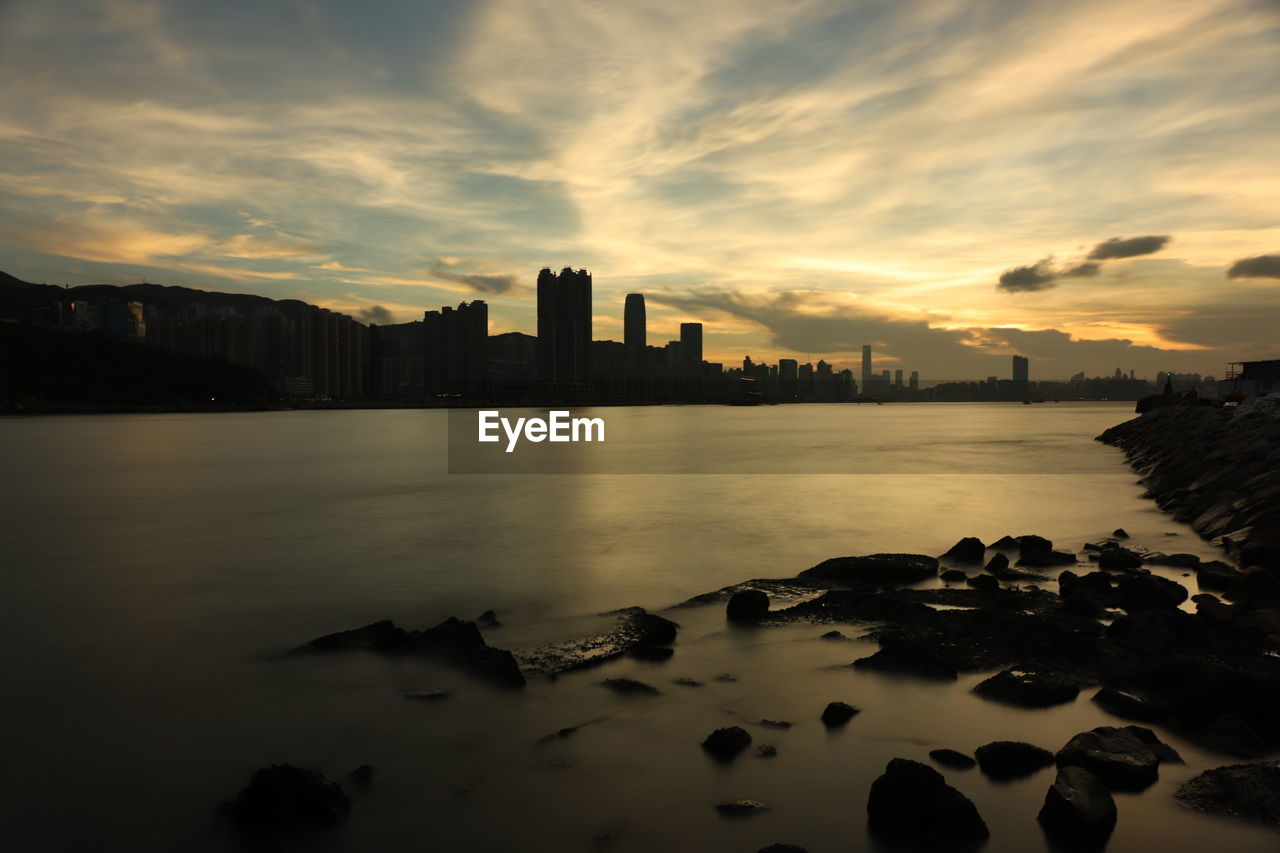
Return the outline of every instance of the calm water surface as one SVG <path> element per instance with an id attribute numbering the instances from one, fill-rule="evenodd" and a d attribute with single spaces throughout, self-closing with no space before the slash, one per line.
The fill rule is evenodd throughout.
<path id="1" fill-rule="evenodd" d="M 1144 501 L 1119 452 L 1091 440 L 1104 428 L 1131 416 L 1131 404 L 668 407 L 602 410 L 611 440 L 591 451 L 623 474 L 448 475 L 446 412 L 360 411 L 34 418 L 0 420 L 0 649 L 4 678 L 4 825 L 22 850 L 235 850 L 212 811 L 261 765 L 283 761 L 314 767 L 337 779 L 361 763 L 375 766 L 375 782 L 341 831 L 310 846 L 333 851 L 755 850 L 775 840 L 803 844 L 813 852 L 878 850 L 864 832 L 866 790 L 890 757 L 921 758 L 936 745 L 970 750 L 993 739 L 1022 739 L 1056 750 L 1075 731 L 1115 722 L 1086 700 L 1043 712 L 1005 710 L 967 692 L 979 675 L 949 686 L 893 679 L 843 666 L 872 647 L 818 642 L 812 626 L 755 631 L 727 630 L 719 607 L 673 610 L 682 627 L 676 658 L 659 667 L 626 660 L 512 693 L 496 691 L 429 664 L 364 656 L 278 660 L 272 655 L 317 635 L 389 617 L 412 628 L 496 608 L 505 625 L 486 636 L 502 648 L 580 631 L 590 614 L 636 603 L 658 611 L 696 594 L 753 577 L 788 577 L 830 556 L 885 551 L 941 553 L 961 536 L 1039 533 L 1073 549 L 1122 525 L 1147 547 L 1212 555 L 1213 549 Z M 1275 850 L 1275 834 L 1182 811 L 1170 799 L 1179 781 L 1224 762 L 1166 734 L 1188 760 L 1143 795 L 1123 795 L 1112 850 Z M 1007 785 L 952 770 L 947 779 L 975 800 L 993 830 L 989 851 L 1048 851 L 1034 818 L 1052 772 Z M 758 743 L 776 743 L 777 759 L 743 758 L 727 769 L 708 762 L 696 745 L 713 728 L 763 717 L 796 720 L 790 731 L 751 728 Z M 662 686 L 662 697 L 624 701 L 596 684 L 621 673 Z M 865 709 L 849 728 L 830 736 L 815 719 L 831 699 L 844 699 Z M 737 797 L 767 801 L 772 811 L 748 820 L 724 820 L 710 806 Z M 455 690 L 443 703 L 408 703 L 400 693 L 418 685 Z M 536 747 L 538 735 L 597 719 L 569 740 Z M 679 675 L 706 681 L 702 689 L 670 684 Z"/>

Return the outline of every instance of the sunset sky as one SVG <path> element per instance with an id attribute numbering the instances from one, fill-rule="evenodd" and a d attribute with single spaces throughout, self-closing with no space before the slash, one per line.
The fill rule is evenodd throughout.
<path id="1" fill-rule="evenodd" d="M 1029 355 L 1033 378 L 1166 369 L 1221 374 L 1225 361 L 1280 356 L 1280 2 L 1273 0 L 1005 2 L 765 0 L 546 0 L 165 2 L 0 0 L 0 269 L 25 280 L 60 284 L 153 282 L 308 300 L 376 323 L 417 320 L 424 309 L 481 297 L 490 304 L 491 331 L 535 331 L 533 285 L 539 267 L 587 267 L 594 275 L 595 338 L 620 340 L 624 293 L 647 293 L 650 343 L 662 345 L 689 319 L 705 323 L 707 360 L 822 358 L 848 367 L 864 342 L 876 346 L 878 368 L 906 368 L 929 378 L 1007 376 L 1010 353 Z"/>

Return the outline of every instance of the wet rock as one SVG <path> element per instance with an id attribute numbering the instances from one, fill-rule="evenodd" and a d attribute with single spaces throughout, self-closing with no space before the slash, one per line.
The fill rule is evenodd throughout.
<path id="1" fill-rule="evenodd" d="M 1151 563 L 1179 568 L 1194 569 L 1199 569 L 1203 563 L 1197 555 L 1182 553 L 1175 553 L 1173 554 L 1155 554 L 1148 557 L 1147 561 Z M 1228 565 L 1223 562 L 1223 566 Z"/>
<path id="2" fill-rule="evenodd" d="M 1206 746 L 1216 751 L 1239 758 L 1259 758 L 1266 752 L 1267 746 L 1260 736 L 1239 713 L 1230 713 L 1222 716 L 1201 733 L 1200 740 Z"/>
<path id="3" fill-rule="evenodd" d="M 731 683 L 739 681 L 733 673 L 721 673 L 714 677 L 716 681 L 724 683 Z"/>
<path id="4" fill-rule="evenodd" d="M 1043 568 L 1066 565 L 1074 565 L 1078 562 L 1075 553 L 1048 549 L 1026 552 L 1017 559 L 1017 566 Z"/>
<path id="5" fill-rule="evenodd" d="M 335 825 L 346 819 L 350 809 L 350 800 L 341 787 L 317 772 L 286 764 L 279 764 L 261 769 L 254 773 L 246 787 L 232 800 L 223 805 L 223 811 L 241 830 L 253 833 L 270 833 L 314 830 Z"/>
<path id="6" fill-rule="evenodd" d="M 1255 604 L 1280 601 L 1280 576 L 1268 569 L 1260 566 L 1250 566 L 1245 569 L 1228 589 L 1224 591 L 1224 595 L 1228 600 Z"/>
<path id="7" fill-rule="evenodd" d="M 818 580 L 848 585 L 861 584 L 894 584 L 911 583 L 935 576 L 938 571 L 937 559 L 926 555 L 882 553 L 862 556 L 832 558 L 801 573 L 798 577 L 813 580 Z"/>
<path id="8" fill-rule="evenodd" d="M 943 557 L 959 563 L 981 564 L 984 560 L 986 547 L 979 538 L 967 537 L 960 540 L 945 553 Z"/>
<path id="9" fill-rule="evenodd" d="M 988 575 L 977 575 L 967 579 L 967 585 L 977 590 L 983 591 L 987 591 L 999 589 L 999 582 L 994 576 Z"/>
<path id="10" fill-rule="evenodd" d="M 924 657 L 914 654 L 912 650 L 904 646 L 882 648 L 874 654 L 854 661 L 851 666 L 883 672 L 887 674 L 906 675 L 930 680 L 947 681 L 955 681 L 958 677 L 957 669 L 930 656 Z"/>
<path id="11" fill-rule="evenodd" d="M 627 678 L 616 677 L 605 679 L 601 685 L 621 695 L 659 695 L 660 691 L 656 688 L 646 683 Z"/>
<path id="12" fill-rule="evenodd" d="M 1028 743 L 1008 741 L 996 741 L 978 748 L 975 752 L 976 762 L 984 774 L 994 779 L 1009 780 L 1026 777 L 1054 763 L 1054 753 Z"/>
<path id="13" fill-rule="evenodd" d="M 735 726 L 717 729 L 705 738 L 701 747 L 708 753 L 717 759 L 723 761 L 730 761 L 734 758 L 752 742 L 750 734 L 740 727 Z"/>
<path id="14" fill-rule="evenodd" d="M 829 728 L 839 727 L 845 724 L 861 711 L 857 708 L 841 701 L 833 701 L 828 704 L 823 711 L 821 717 L 822 722 Z"/>
<path id="15" fill-rule="evenodd" d="M 1188 590 L 1177 582 L 1154 575 L 1131 575 L 1120 579 L 1116 586 L 1116 591 L 1122 607 L 1129 612 L 1152 607 L 1161 608 L 1175 608 L 1188 598 Z"/>
<path id="16" fill-rule="evenodd" d="M 1127 539 L 1131 536 L 1122 528 L 1118 528 L 1113 531 L 1113 536 L 1119 539 Z"/>
<path id="17" fill-rule="evenodd" d="M 1115 827 L 1117 816 L 1114 800 L 1105 786 L 1086 769 L 1076 766 L 1059 767 L 1055 781 L 1049 788 L 1038 818 L 1047 835 L 1061 841 L 1080 844 L 1099 844 L 1105 842 Z"/>
<path id="18" fill-rule="evenodd" d="M 765 617 L 769 610 L 770 602 L 767 594 L 759 590 L 752 589 L 735 592 L 730 598 L 726 607 L 726 616 L 729 621 L 740 623 L 754 623 Z"/>
<path id="19" fill-rule="evenodd" d="M 436 701 L 448 698 L 453 694 L 448 691 L 430 688 L 416 688 L 404 691 L 403 696 L 408 699 L 423 701 Z"/>
<path id="20" fill-rule="evenodd" d="M 642 648 L 667 647 L 675 641 L 678 628 L 676 623 L 636 607 L 616 612 L 615 621 L 609 630 L 581 639 L 549 644 L 521 652 L 521 660 L 528 669 L 552 675 L 592 666 Z"/>
<path id="21" fill-rule="evenodd" d="M 502 624 L 498 618 L 494 610 L 490 609 L 485 611 L 476 618 L 476 624 L 483 628 L 493 628 L 500 627 Z"/>
<path id="22" fill-rule="evenodd" d="M 783 729 L 783 730 L 792 728 L 792 723 L 788 721 L 768 719 L 760 719 L 757 724 L 767 728 Z"/>
<path id="23" fill-rule="evenodd" d="M 1015 670 L 1005 670 L 977 684 L 972 691 L 985 698 L 1021 707 L 1034 708 L 1048 707 L 1073 701 L 1078 697 L 1079 689 L 1076 685 L 1051 675 Z"/>
<path id="24" fill-rule="evenodd" d="M 1061 767 L 1075 765 L 1086 769 L 1112 790 L 1143 790 L 1157 780 L 1159 760 L 1152 750 L 1132 732 L 1117 727 L 1100 727 L 1077 734 L 1057 753 L 1056 762 Z"/>
<path id="25" fill-rule="evenodd" d="M 1020 549 L 1020 543 L 1018 538 L 1013 536 L 1005 535 L 988 546 L 989 548 L 1004 551 L 1011 551 Z"/>
<path id="26" fill-rule="evenodd" d="M 971 769 L 977 765 L 976 759 L 954 749 L 942 748 L 929 751 L 930 758 L 940 765 L 953 769 Z"/>
<path id="27" fill-rule="evenodd" d="M 699 687 L 704 686 L 703 682 L 687 677 L 682 677 L 673 680 L 673 683 L 681 686 L 690 687 Z"/>
<path id="28" fill-rule="evenodd" d="M 1197 606 L 1196 615 L 1208 624 L 1215 626 L 1226 626 L 1235 623 L 1245 608 L 1240 605 L 1230 605 L 1222 602 L 1215 596 L 1204 592 L 1191 597 Z"/>
<path id="29" fill-rule="evenodd" d="M 1129 732 L 1144 743 L 1154 753 L 1161 764 L 1168 763 L 1183 763 L 1181 756 L 1173 747 L 1161 741 L 1154 731 L 1148 728 L 1134 725 L 1123 726 L 1124 730 Z"/>
<path id="30" fill-rule="evenodd" d="M 715 808 L 720 814 L 733 817 L 740 817 L 753 815 L 767 810 L 768 806 L 760 801 L 744 799 L 717 804 Z"/>
<path id="31" fill-rule="evenodd" d="M 1051 540 L 1037 535 L 1022 535 L 1017 538 L 1019 556 L 1022 557 L 1036 552 L 1052 550 L 1053 544 Z"/>
<path id="32" fill-rule="evenodd" d="M 772 611 L 767 614 L 767 620 L 772 624 L 803 622 L 897 622 L 933 613 L 933 608 L 921 603 L 910 601 L 865 589 L 854 590 L 838 589 L 828 591 L 817 597 L 790 607 Z"/>
<path id="33" fill-rule="evenodd" d="M 1010 563 L 1008 558 L 1004 553 L 996 552 L 984 567 L 987 572 L 996 577 L 1000 577 L 1010 569 Z"/>
<path id="34" fill-rule="evenodd" d="M 1207 771 L 1180 786 L 1176 793 L 1177 798 L 1189 807 L 1208 813 L 1258 821 L 1280 829 L 1280 761 L 1230 765 Z"/>
<path id="35" fill-rule="evenodd" d="M 777 754 L 777 750 L 775 746 L 770 744 L 763 744 L 757 748 L 757 757 L 765 758 L 776 757 Z"/>
<path id="36" fill-rule="evenodd" d="M 838 630 L 831 630 L 821 635 L 820 639 L 831 641 L 848 641 L 850 638 Z"/>
<path id="37" fill-rule="evenodd" d="M 944 581 L 955 582 L 963 582 L 967 580 L 969 576 L 964 571 L 957 569 L 951 569 L 941 572 L 940 576 Z"/>
<path id="38" fill-rule="evenodd" d="M 1111 546 L 1098 552 L 1098 563 L 1100 568 L 1107 571 L 1125 571 L 1138 568 L 1143 565 L 1144 559 L 1142 555 L 1132 550 L 1116 545 Z"/>
<path id="39" fill-rule="evenodd" d="M 1232 566 L 1224 562 L 1215 560 L 1201 563 L 1197 566 L 1197 583 L 1203 589 L 1225 591 L 1231 588 L 1240 579 L 1240 573 Z"/>
<path id="40" fill-rule="evenodd" d="M 875 834 L 911 842 L 935 845 L 967 844 L 982 841 L 989 837 L 989 830 L 974 804 L 960 792 L 946 784 L 944 777 L 926 765 L 903 758 L 894 758 L 888 764 L 884 773 L 872 784 L 867 802 L 868 828 Z"/>
<path id="41" fill-rule="evenodd" d="M 525 686 L 525 678 L 512 652 L 487 645 L 475 623 L 451 617 L 438 625 L 421 631 L 405 630 L 386 619 L 357 629 L 321 636 L 294 650 L 293 654 L 327 653 L 360 650 L 366 650 L 391 655 L 419 655 L 433 658 L 504 686 Z"/>
<path id="42" fill-rule="evenodd" d="M 669 660 L 674 654 L 674 649 L 667 647 L 641 647 L 633 649 L 629 652 L 629 657 L 651 663 L 659 663 Z"/>

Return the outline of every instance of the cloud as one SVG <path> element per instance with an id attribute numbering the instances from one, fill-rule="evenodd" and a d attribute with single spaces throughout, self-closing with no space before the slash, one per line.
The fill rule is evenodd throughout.
<path id="1" fill-rule="evenodd" d="M 1056 279 L 1059 274 L 1052 269 L 1052 259 L 1047 258 L 1030 265 L 1015 267 L 1002 272 L 997 287 L 1007 292 L 1031 292 L 1045 290 L 1056 286 Z"/>
<path id="2" fill-rule="evenodd" d="M 1240 259 L 1233 263 L 1226 273 L 1227 278 L 1280 278 L 1280 254 L 1271 254 Z"/>
<path id="3" fill-rule="evenodd" d="M 355 312 L 355 318 L 360 321 L 366 324 L 387 325 L 393 323 L 393 316 L 391 311 L 381 305 L 372 305 L 360 309 Z"/>
<path id="4" fill-rule="evenodd" d="M 1169 241 L 1171 237 L 1167 235 L 1153 235 L 1129 238 L 1112 238 L 1097 244 L 1088 255 L 1089 260 L 1103 260 L 1127 258 L 1155 253 L 1163 248 Z"/>
<path id="5" fill-rule="evenodd" d="M 1101 268 L 1101 264 L 1093 261 L 1083 261 L 1062 271 L 1060 275 L 1064 277 L 1091 277 L 1097 275 Z"/>
<path id="6" fill-rule="evenodd" d="M 491 294 L 504 294 L 516 285 L 517 276 L 509 273 L 497 274 L 463 273 L 453 270 L 454 264 L 443 258 L 435 258 L 430 268 L 430 276 L 444 281 L 463 285 L 478 293 Z"/>

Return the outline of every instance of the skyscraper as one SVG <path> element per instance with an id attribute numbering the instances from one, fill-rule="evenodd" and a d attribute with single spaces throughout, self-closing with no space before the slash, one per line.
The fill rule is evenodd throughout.
<path id="1" fill-rule="evenodd" d="M 903 381 L 904 373 L 903 369 L 896 369 L 894 375 L 894 384 L 899 387 L 903 387 Z"/>
<path id="2" fill-rule="evenodd" d="M 487 305 L 483 300 L 459 303 L 456 309 L 445 306 L 439 311 L 424 312 L 423 328 L 424 340 L 424 384 L 429 398 L 442 396 L 476 399 L 482 398 L 486 391 L 488 322 Z"/>
<path id="3" fill-rule="evenodd" d="M 539 380 L 557 389 L 585 388 L 590 378 L 590 349 L 592 330 L 591 297 L 592 278 L 585 269 L 575 271 L 567 267 L 557 274 L 547 268 L 541 269 L 537 282 L 537 324 L 539 348 Z"/>
<path id="4" fill-rule="evenodd" d="M 919 376 L 918 371 L 912 371 L 909 378 L 909 389 L 913 391 L 918 390 L 919 386 Z"/>
<path id="5" fill-rule="evenodd" d="M 680 340 L 683 345 L 687 365 L 694 366 L 700 365 L 703 359 L 702 334 L 703 328 L 701 323 L 682 323 L 680 327 Z"/>
<path id="6" fill-rule="evenodd" d="M 871 345 L 863 345 L 862 350 L 861 379 L 861 386 L 864 394 L 869 393 L 869 388 L 872 378 L 872 366 Z"/>
<path id="7" fill-rule="evenodd" d="M 626 295 L 624 317 L 624 342 L 629 359 L 633 364 L 639 361 L 647 344 L 646 312 L 644 295 L 640 293 L 631 293 Z"/>
<path id="8" fill-rule="evenodd" d="M 1029 391 L 1029 358 L 1013 354 L 1012 359 L 1012 369 L 1013 389 L 1015 397 L 1026 398 Z"/>

